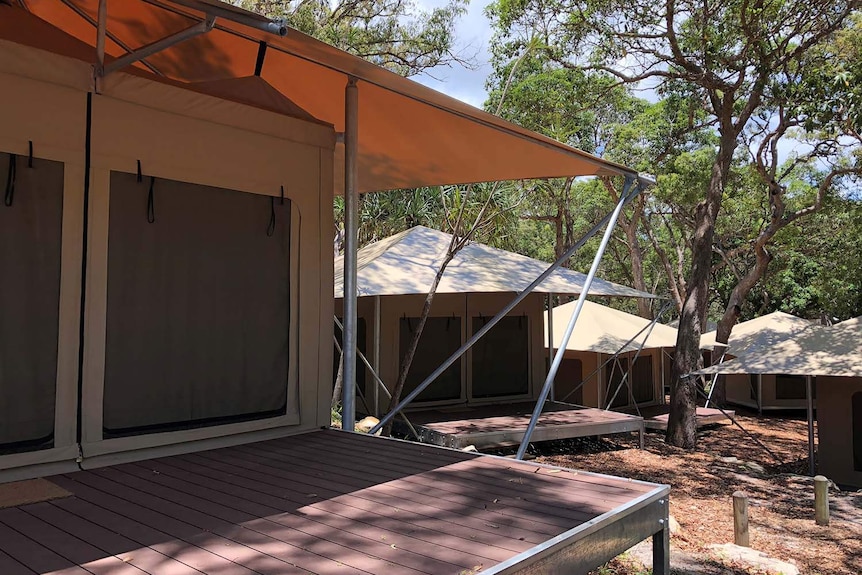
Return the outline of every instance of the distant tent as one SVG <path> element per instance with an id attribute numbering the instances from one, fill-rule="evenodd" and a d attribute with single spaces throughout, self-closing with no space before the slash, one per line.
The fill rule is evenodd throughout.
<path id="1" fill-rule="evenodd" d="M 773 345 L 798 333 L 810 326 L 813 322 L 782 312 L 778 311 L 737 324 L 733 329 L 728 344 L 728 354 L 739 355 L 753 346 L 761 347 Z M 716 330 L 701 335 L 701 349 L 713 349 L 716 344 Z"/>
<path id="2" fill-rule="evenodd" d="M 752 348 L 735 359 L 695 372 L 699 374 L 750 374 L 760 378 L 771 377 L 798 378 L 805 387 L 816 378 L 817 432 L 819 446 L 816 458 L 818 471 L 840 484 L 862 487 L 862 316 L 829 327 L 813 325 L 769 348 L 761 347 Z M 813 397 L 809 397 L 809 415 L 813 410 Z M 812 420 L 810 422 L 810 441 L 814 437 Z M 813 455 L 813 443 L 810 448 Z"/>
<path id="3" fill-rule="evenodd" d="M 650 320 L 586 300 L 568 343 L 558 376 L 555 380 L 555 399 L 589 406 L 618 408 L 663 403 L 665 378 L 670 371 L 670 359 L 665 350 L 675 347 L 677 335 L 675 328 L 657 322 L 650 328 Z M 553 336 L 555 349 L 561 345 L 564 332 L 576 306 L 576 301 L 553 308 Z M 548 341 L 548 312 L 545 312 L 545 341 Z"/>
<path id="4" fill-rule="evenodd" d="M 638 351 L 649 329 L 650 320 L 586 300 L 566 349 L 576 351 L 592 351 L 611 355 L 620 352 Z M 644 349 L 675 347 L 678 329 L 656 322 L 643 346 Z M 554 325 L 553 329 L 555 349 L 560 346 L 563 334 L 576 305 L 576 301 L 554 307 L 553 314 Z M 546 327 L 545 331 L 547 340 L 547 323 L 548 313 L 545 312 Z M 642 334 L 635 337 L 642 330 Z"/>
<path id="5" fill-rule="evenodd" d="M 364 247 L 358 253 L 358 296 L 427 294 L 451 239 L 450 234 L 421 226 L 417 226 Z M 547 269 L 550 264 L 518 254 L 495 248 L 472 241 L 459 251 L 447 267 L 436 293 L 444 294 L 520 292 Z M 584 274 L 566 269 L 558 269 L 534 291 L 538 293 L 579 294 L 587 278 Z M 590 289 L 590 295 L 605 296 L 654 298 L 654 295 L 596 278 Z M 343 256 L 335 260 L 335 298 L 341 298 L 343 287 Z"/>
<path id="6" fill-rule="evenodd" d="M 734 359 L 702 370 L 696 373 L 705 374 L 783 374 L 804 376 L 862 377 L 862 316 L 842 322 L 832 327 L 827 327 L 809 324 L 805 329 L 785 338 L 772 347 L 754 346 Z"/>

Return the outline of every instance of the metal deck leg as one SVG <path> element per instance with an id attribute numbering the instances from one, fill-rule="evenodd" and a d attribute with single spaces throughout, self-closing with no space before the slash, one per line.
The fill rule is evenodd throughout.
<path id="1" fill-rule="evenodd" d="M 653 575 L 670 575 L 670 532 L 668 522 L 669 521 L 665 520 L 663 529 L 652 535 L 653 551 Z"/>

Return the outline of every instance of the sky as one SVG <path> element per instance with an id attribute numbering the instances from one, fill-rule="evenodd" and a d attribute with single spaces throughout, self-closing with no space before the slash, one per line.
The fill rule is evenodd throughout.
<path id="1" fill-rule="evenodd" d="M 483 12 L 490 0 L 471 0 L 467 12 L 456 24 L 456 53 L 472 56 L 476 64 L 476 70 L 470 70 L 458 64 L 454 64 L 450 67 L 439 67 L 432 69 L 430 74 L 422 74 L 411 79 L 472 105 L 481 108 L 487 96 L 484 86 L 485 80 L 491 71 L 488 48 L 492 34 L 490 24 Z M 425 11 L 444 5 L 446 1 L 434 0 L 417 0 L 416 5 Z"/>

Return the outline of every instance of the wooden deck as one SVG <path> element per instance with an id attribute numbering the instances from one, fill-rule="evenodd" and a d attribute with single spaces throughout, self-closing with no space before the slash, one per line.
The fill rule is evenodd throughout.
<path id="1" fill-rule="evenodd" d="M 423 442 L 460 449 L 470 444 L 479 449 L 519 444 L 528 425 L 535 403 L 521 402 L 507 404 L 417 411 L 408 414 L 410 420 L 417 428 Z M 555 402 L 547 402 L 532 437 L 532 441 L 540 441 L 630 432 L 643 433 L 644 425 L 642 418 L 633 415 Z"/>
<path id="2" fill-rule="evenodd" d="M 326 430 L 270 441 L 78 472 L 49 479 L 72 493 L 71 497 L 0 510 L 0 574 L 9 575 L 41 573 L 125 575 L 276 574 L 408 574 L 518 573 L 527 568 L 543 572 L 560 567 L 573 574 L 586 572 L 639 541 L 652 536 L 661 572 L 666 562 L 668 487 L 349 433 Z"/>
<path id="3" fill-rule="evenodd" d="M 669 406 L 653 406 L 645 408 L 641 408 L 641 413 L 644 418 L 644 423 L 647 429 L 666 430 L 668 425 Z M 730 419 L 718 409 L 697 407 L 697 426 L 699 427 L 719 423 L 730 423 Z M 731 410 L 724 410 L 731 417 L 735 416 L 735 411 Z"/>

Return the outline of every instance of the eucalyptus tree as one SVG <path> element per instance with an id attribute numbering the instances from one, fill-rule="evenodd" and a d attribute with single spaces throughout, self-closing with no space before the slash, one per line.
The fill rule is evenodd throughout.
<path id="1" fill-rule="evenodd" d="M 749 245 L 755 256 L 755 264 L 738 279 L 719 325 L 717 340 L 726 342 L 747 295 L 765 273 L 771 258 L 768 248 L 779 229 L 818 210 L 840 181 L 859 173 L 859 47 L 846 37 L 857 38 L 860 0 L 811 0 L 805 3 L 788 0 L 499 0 L 489 8 L 500 42 L 510 54 L 519 54 L 540 38 L 544 54 L 564 68 L 586 72 L 601 72 L 614 78 L 619 85 L 644 86 L 688 104 L 693 116 L 702 111 L 716 139 L 702 187 L 693 191 L 697 197 L 688 239 L 691 256 L 686 278 L 671 389 L 671 411 L 666 441 L 687 449 L 696 446 L 697 382 L 688 375 L 701 364 L 699 340 L 705 324 L 710 292 L 715 232 L 735 161 L 750 158 L 760 179 L 766 223 Z M 788 183 L 794 171 L 783 164 L 782 149 L 788 142 L 809 144 L 795 155 L 794 164 L 821 166 L 807 204 L 797 209 L 788 208 Z"/>

